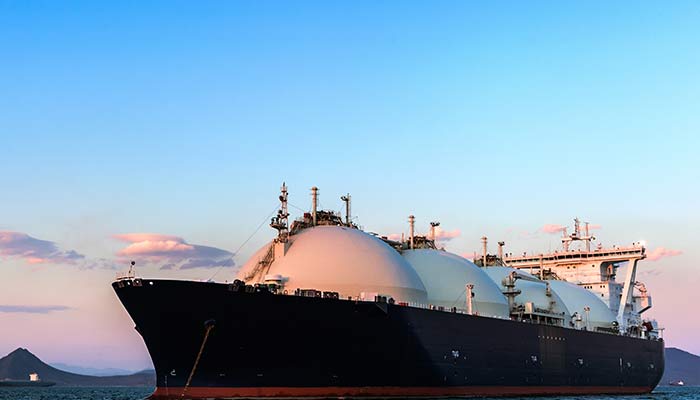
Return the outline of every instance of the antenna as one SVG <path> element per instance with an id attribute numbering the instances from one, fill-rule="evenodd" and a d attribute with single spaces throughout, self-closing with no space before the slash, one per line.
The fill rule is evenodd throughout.
<path id="1" fill-rule="evenodd" d="M 341 200 L 345 202 L 346 212 L 346 224 L 347 226 L 351 226 L 351 196 L 349 193 L 341 197 Z"/>
<path id="2" fill-rule="evenodd" d="M 590 235 L 589 224 L 589 222 L 585 222 L 585 236 L 580 239 L 584 240 L 586 243 L 586 251 L 589 252 L 591 251 L 591 241 L 596 239 L 595 237 Z"/>
<path id="3" fill-rule="evenodd" d="M 592 240 L 595 240 L 595 237 L 590 235 L 590 228 L 588 222 L 584 222 L 585 230 L 585 234 L 583 235 L 581 234 L 580 223 L 581 223 L 579 218 L 574 218 L 574 232 L 568 236 L 567 233 L 566 226 L 563 230 L 562 243 L 565 251 L 569 252 L 570 244 L 574 241 L 585 241 L 586 245 L 586 251 L 589 252 L 592 250 L 590 245 Z"/>

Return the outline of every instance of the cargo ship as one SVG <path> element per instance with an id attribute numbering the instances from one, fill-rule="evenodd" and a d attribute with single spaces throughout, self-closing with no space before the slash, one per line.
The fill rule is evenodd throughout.
<path id="1" fill-rule="evenodd" d="M 111 284 L 149 350 L 157 375 L 157 387 L 151 399 L 188 398 L 270 398 L 274 397 L 333 398 L 634 394 L 649 393 L 658 383 L 664 371 L 664 343 L 657 322 L 642 318 L 652 301 L 645 287 L 635 280 L 637 262 L 646 256 L 641 242 L 627 248 L 570 250 L 571 243 L 582 240 L 589 247 L 592 237 L 578 230 L 562 238 L 567 250 L 550 254 L 513 256 L 504 254 L 502 241 L 497 255 L 488 254 L 487 239 L 483 238 L 483 255 L 471 260 L 443 250 L 436 239 L 436 221 L 426 235 L 415 234 L 415 217 L 409 216 L 409 234 L 397 239 L 363 231 L 352 219 L 349 195 L 344 196 L 345 218 L 341 213 L 317 209 L 318 189 L 312 188 L 312 208 L 289 225 L 287 186 L 281 186 L 280 209 L 269 225 L 278 233 L 240 268 L 236 279 L 227 283 L 140 278 L 131 270 Z M 624 282 L 616 282 L 616 272 L 623 262 L 627 264 Z"/>

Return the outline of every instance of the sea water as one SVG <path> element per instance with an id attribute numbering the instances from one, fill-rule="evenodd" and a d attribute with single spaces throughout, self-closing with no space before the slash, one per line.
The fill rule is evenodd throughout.
<path id="1" fill-rule="evenodd" d="M 123 387 L 99 388 L 48 387 L 44 388 L 14 387 L 0 387 L 0 400 L 140 400 L 145 398 L 153 392 L 153 388 L 127 388 Z M 540 399 L 584 400 L 630 400 L 634 399 L 657 400 L 700 400 L 700 387 L 671 387 L 663 386 L 656 389 L 653 393 L 646 395 L 622 396 L 581 396 L 559 397 L 546 397 L 540 398 L 534 397 L 522 398 L 526 400 Z"/>

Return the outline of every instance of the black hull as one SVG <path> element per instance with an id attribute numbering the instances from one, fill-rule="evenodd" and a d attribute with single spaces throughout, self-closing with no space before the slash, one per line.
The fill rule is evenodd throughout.
<path id="1" fill-rule="evenodd" d="M 185 389 L 187 397 L 303 397 L 486 396 L 615 393 L 648 393 L 658 384 L 664 369 L 663 341 L 650 340 L 387 304 L 260 293 L 233 292 L 230 285 L 201 282 L 158 280 L 128 280 L 113 283 L 114 289 L 135 323 L 147 346 L 157 373 L 157 389 L 153 397 L 180 397 Z M 189 385 L 185 388 L 205 337 L 207 320 L 212 326 Z"/>

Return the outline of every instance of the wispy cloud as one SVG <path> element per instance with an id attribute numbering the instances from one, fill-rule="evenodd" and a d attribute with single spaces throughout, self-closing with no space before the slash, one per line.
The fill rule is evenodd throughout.
<path id="1" fill-rule="evenodd" d="M 678 256 L 684 253 L 680 250 L 669 249 L 662 247 L 658 247 L 653 250 L 646 253 L 647 255 L 647 260 L 652 261 L 657 261 L 663 258 L 677 256 Z"/>
<path id="2" fill-rule="evenodd" d="M 546 224 L 537 231 L 549 234 L 555 234 L 563 232 L 567 227 L 563 225 L 557 224 Z M 598 224 L 588 224 L 589 231 L 602 229 L 602 226 Z M 585 234 L 585 224 L 581 224 L 580 228 L 581 230 L 581 235 Z"/>
<path id="3" fill-rule="evenodd" d="M 21 259 L 32 264 L 50 263 L 69 264 L 75 264 L 85 259 L 85 256 L 73 250 L 62 250 L 53 242 L 39 239 L 32 237 L 25 233 L 9 231 L 0 231 L 0 256 L 4 257 Z"/>
<path id="4" fill-rule="evenodd" d="M 161 269 L 185 269 L 196 268 L 229 267 L 234 265 L 233 254 L 225 250 L 213 247 L 187 243 L 183 238 L 177 236 L 147 233 L 129 233 L 114 235 L 115 239 L 129 244 L 117 253 L 118 257 L 141 260 L 150 264 L 161 264 Z"/>
<path id="5" fill-rule="evenodd" d="M 553 234 L 562 232 L 566 227 L 562 225 L 556 224 L 545 224 L 540 230 L 545 233 L 549 234 Z"/>
<path id="6" fill-rule="evenodd" d="M 0 305 L 0 313 L 19 313 L 42 314 L 46 314 L 57 311 L 62 311 L 71 310 L 71 308 L 66 306 L 58 305 L 37 306 L 23 305 Z"/>

